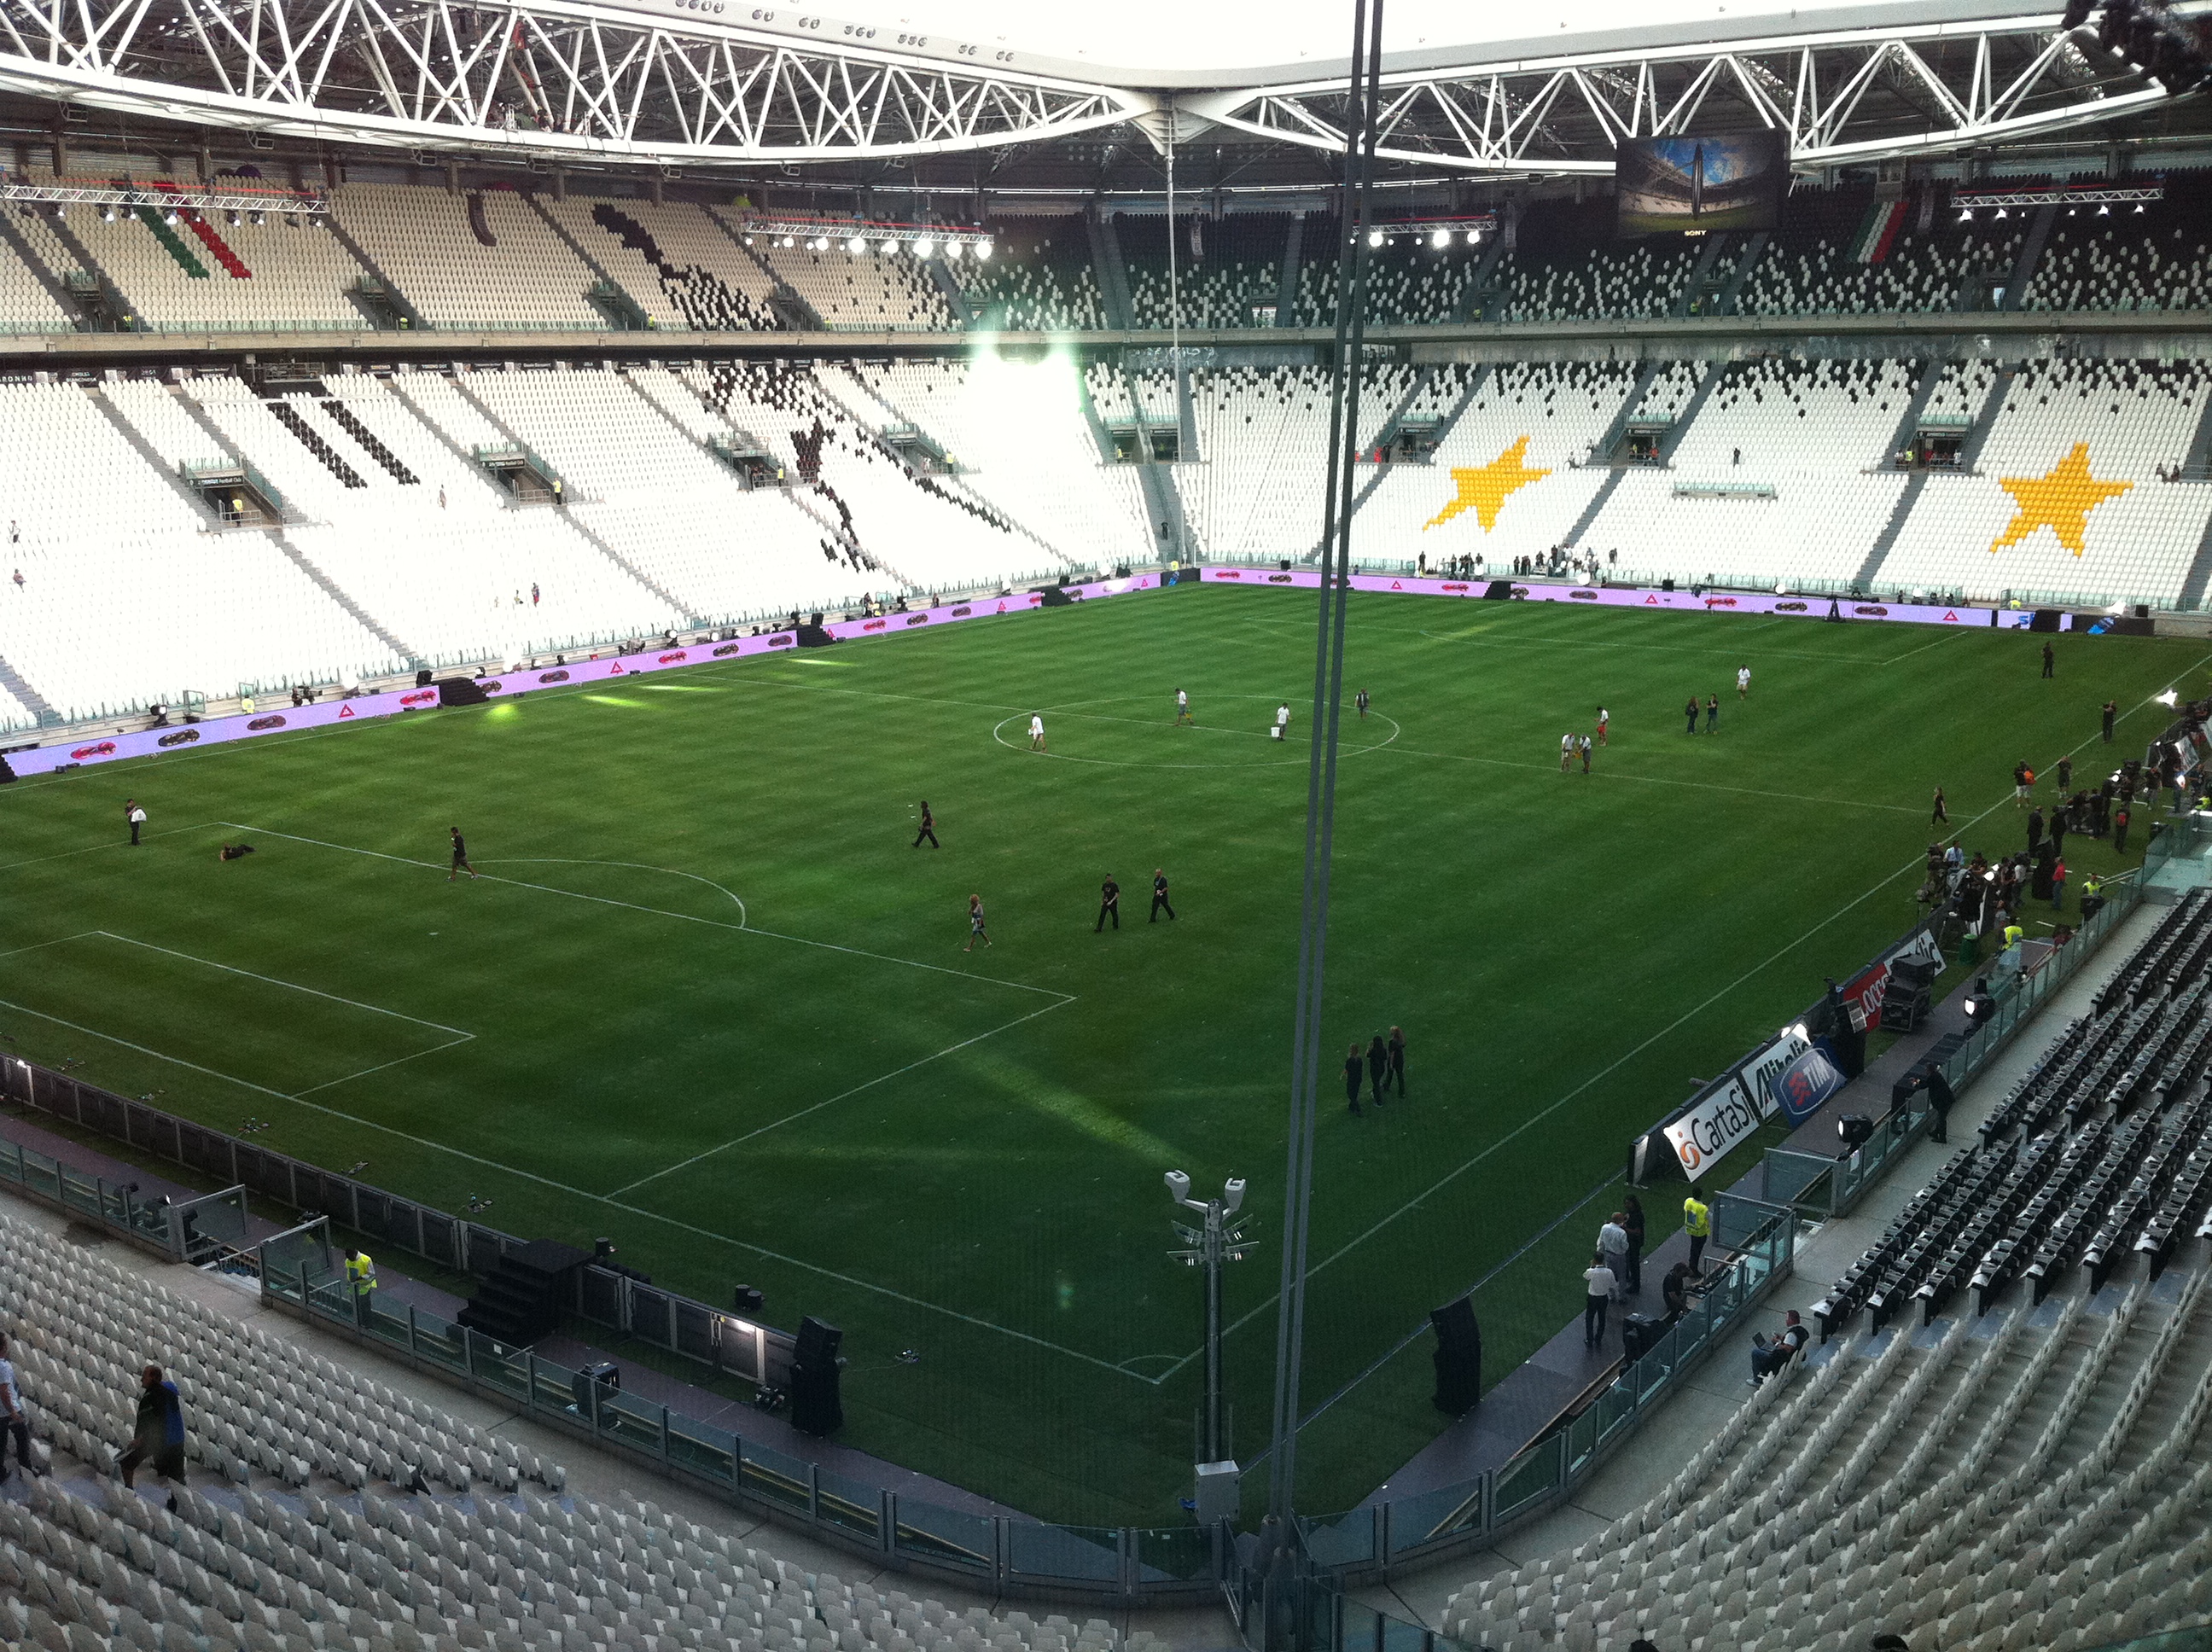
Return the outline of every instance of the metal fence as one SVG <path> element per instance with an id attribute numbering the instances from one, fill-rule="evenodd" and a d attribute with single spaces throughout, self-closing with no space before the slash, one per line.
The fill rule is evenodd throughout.
<path id="1" fill-rule="evenodd" d="M 1768 1149 L 1761 1162 L 1760 1185 L 1762 1198 L 1816 1220 L 1847 1214 L 1899 1157 L 1927 1133 L 1934 1117 L 1924 1090 L 1918 1090 L 1877 1121 L 1873 1136 L 1856 1151 L 1837 1158 L 1784 1148 Z M 2081 926 L 2072 940 L 2051 951 L 2036 968 L 2004 973 L 1990 970 L 1994 1011 L 1939 1067 L 1955 1091 L 1983 1071 L 2053 993 L 2068 983 L 2144 896 L 2137 879 L 2107 883 L 2106 905 Z"/>
<path id="2" fill-rule="evenodd" d="M 182 1203 L 153 1202 L 0 1139 L 0 1179 L 100 1219 L 181 1260 L 257 1254 L 264 1297 L 576 1434 L 890 1564 L 965 1580 L 1001 1592 L 1157 1600 L 1206 1597 L 1224 1586 L 1218 1537 L 1191 1524 L 1162 1527 L 1060 1525 L 945 1508 L 831 1470 L 661 1406 L 593 1384 L 579 1372 L 416 1307 L 375 1303 L 362 1323 L 337 1270 L 325 1227 L 334 1224 L 461 1272 L 486 1272 L 521 1241 L 10 1057 L 0 1062 L 0 1095 L 231 1182 L 226 1192 Z M 1737 1252 L 1701 1299 L 1571 1423 L 1500 1467 L 1462 1484 L 1301 1523 L 1314 1562 L 1352 1582 L 1474 1546 L 1565 1497 L 1790 1268 L 1796 1230 L 1790 1212 L 1726 1193 L 1715 1201 L 1717 1247 Z M 574 1307 L 580 1315 L 743 1376 L 781 1386 L 793 1339 L 602 1267 L 581 1268 Z M 252 1248 L 245 1243 L 245 1198 L 250 1190 L 322 1217 Z M 1327 1625 L 1353 1648 L 1423 1631 L 1339 1600 Z"/>
<path id="3" fill-rule="evenodd" d="M 483 1277 L 496 1272 L 501 1256 L 525 1244 L 510 1235 L 244 1141 L 16 1058 L 0 1059 L 0 1096 L 305 1212 L 319 1213 L 376 1246 L 394 1246 L 453 1272 Z M 581 1318 L 754 1383 L 781 1388 L 787 1384 L 795 1337 L 664 1290 L 616 1270 L 589 1264 L 579 1271 L 568 1309 Z M 134 1205 L 106 1183 L 59 1168 L 34 1169 L 39 1188 L 66 1186 L 76 1209 L 112 1208 L 120 1229 L 173 1221 L 183 1206 Z M 208 1233 L 237 1248 L 245 1244 L 242 1200 L 228 1228 L 210 1212 Z M 179 1238 L 161 1246 L 180 1260 L 195 1260 Z M 54 1163 L 29 1154 L 40 1167 Z"/>

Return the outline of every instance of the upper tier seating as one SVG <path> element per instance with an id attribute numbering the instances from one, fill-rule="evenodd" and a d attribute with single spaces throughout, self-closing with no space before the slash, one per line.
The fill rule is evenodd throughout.
<path id="1" fill-rule="evenodd" d="M 0 1643 L 54 1652 L 430 1652 L 441 1649 L 679 1649 L 698 1652 L 1112 1652 L 1117 1637 L 1104 1621 L 953 1611 L 935 1600 L 802 1570 L 716 1530 L 626 1496 L 613 1504 L 564 1494 L 562 1467 L 257 1328 L 248 1328 L 9 1218 L 0 1218 L 0 1296 L 33 1428 L 54 1473 L 0 1506 Z M 207 1470 L 166 1509 L 158 1481 L 136 1492 L 100 1479 L 128 1432 L 139 1365 L 157 1363 L 179 1382 L 190 1459 Z M 1127 1652 L 1156 1652 L 1141 1632 L 1121 1643 Z"/>
<path id="2" fill-rule="evenodd" d="M 2059 214 L 2027 290 L 2024 307 L 2040 310 L 2118 309 L 2212 309 L 2212 231 L 2208 231 L 2207 211 L 2212 211 L 2212 185 L 2199 176 L 2180 174 L 2166 179 L 2164 199 L 2143 206 L 2069 207 Z"/>
<path id="3" fill-rule="evenodd" d="M 859 255 L 848 251 L 845 241 L 834 239 L 828 250 L 814 251 L 803 244 L 787 248 L 764 236 L 757 240 L 767 264 L 812 308 L 826 327 L 833 331 L 879 330 L 936 331 L 957 331 L 958 324 L 926 268 L 902 250 L 885 256 L 870 241 Z"/>
<path id="4" fill-rule="evenodd" d="M 1066 217 L 994 222 L 994 256 L 989 260 L 967 264 L 954 273 L 967 297 L 979 331 L 1099 330 L 1106 325 L 1105 307 L 1091 261 L 1085 228 L 1080 217 Z"/>
<path id="5" fill-rule="evenodd" d="M 2002 284 L 2017 262 L 2025 234 L 2025 218 L 1963 225 L 1931 207 L 1927 228 L 1920 228 L 1920 205 L 1907 202 L 1903 222 L 1878 263 L 1863 255 L 1880 247 L 1869 220 L 1877 203 L 1864 188 L 1833 191 L 1799 190 L 1789 197 L 1781 227 L 1747 276 L 1736 307 L 1741 313 L 1759 315 L 1934 312 L 1978 307 L 1990 282 Z"/>
<path id="6" fill-rule="evenodd" d="M 526 201 L 508 191 L 492 191 L 468 198 L 426 189 L 359 184 L 343 186 L 331 194 L 331 212 L 390 280 L 433 325 L 522 326 L 571 331 L 607 331 L 612 324 L 585 296 L 598 277 Z M 494 244 L 483 245 L 471 222 L 478 211 Z"/>
<path id="7" fill-rule="evenodd" d="M 1124 216 L 1117 220 L 1117 234 L 1128 275 L 1134 322 L 1138 327 L 1169 329 L 1178 303 L 1184 328 L 1240 328 L 1269 325 L 1278 300 L 1290 220 L 1279 214 L 1239 214 L 1212 220 L 1180 219 L 1172 295 L 1164 218 Z M 1193 251 L 1192 227 L 1197 230 L 1197 251 Z"/>

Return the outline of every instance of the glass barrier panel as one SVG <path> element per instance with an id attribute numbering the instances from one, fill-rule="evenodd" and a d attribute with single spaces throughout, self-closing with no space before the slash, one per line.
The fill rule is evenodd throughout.
<path id="1" fill-rule="evenodd" d="M 822 1522 L 864 1537 L 872 1543 L 878 1540 L 881 1521 L 881 1490 L 872 1484 L 822 1467 L 817 1471 L 817 1514 Z"/>
<path id="2" fill-rule="evenodd" d="M 1639 1398 L 1647 1400 L 1666 1386 L 1680 1363 L 1680 1323 L 1666 1331 L 1645 1352 L 1631 1370 L 1632 1380 L 1637 1384 Z"/>
<path id="3" fill-rule="evenodd" d="M 574 1414 L 579 1374 L 573 1370 L 532 1355 L 528 1361 L 528 1375 L 531 1386 L 529 1405 L 532 1409 Z"/>
<path id="4" fill-rule="evenodd" d="M 1390 1511 L 1389 1541 L 1393 1557 L 1480 1527 L 1482 1517 L 1482 1481 L 1477 1479 L 1393 1500 Z"/>
<path id="5" fill-rule="evenodd" d="M 101 1214 L 100 1182 L 97 1177 L 88 1175 L 68 1167 L 62 1167 L 60 1196 L 65 1206 L 97 1218 Z"/>
<path id="6" fill-rule="evenodd" d="M 417 1309 L 414 1316 L 415 1350 L 418 1355 L 454 1371 L 465 1371 L 468 1368 L 465 1328 Z"/>
<path id="7" fill-rule="evenodd" d="M 1303 1540 L 1308 1552 L 1317 1565 L 1329 1569 L 1371 1564 L 1376 1558 L 1376 1521 L 1372 1508 L 1363 1508 L 1303 1523 Z M 1393 1517 L 1395 1521 L 1405 1499 L 1393 1504 Z"/>
<path id="8" fill-rule="evenodd" d="M 1494 1497 L 1494 1520 L 1502 1522 L 1524 1506 L 1559 1488 L 1564 1482 L 1565 1437 L 1555 1435 L 1498 1469 Z"/>
<path id="9" fill-rule="evenodd" d="M 726 1485 L 735 1484 L 738 1442 L 736 1435 L 671 1411 L 667 1417 L 667 1449 L 669 1461 Z"/>
<path id="10" fill-rule="evenodd" d="M 1809 1206 L 1825 1211 L 1831 1195 L 1826 1183 L 1833 1162 L 1817 1156 L 1782 1149 L 1769 1150 L 1762 1163 L 1763 1197 L 1772 1203 Z"/>
<path id="11" fill-rule="evenodd" d="M 661 1447 L 661 1406 L 624 1395 L 619 1390 L 602 1388 L 597 1400 L 599 1432 L 635 1446 L 657 1453 Z"/>
<path id="12" fill-rule="evenodd" d="M 1638 1408 L 1639 1391 L 1635 1375 L 1631 1371 L 1602 1394 L 1595 1410 L 1597 1426 L 1597 1439 L 1601 1443 L 1615 1436 L 1620 1430 L 1632 1421 Z"/>
<path id="13" fill-rule="evenodd" d="M 1192 1526 L 1162 1528 L 1145 1528 L 1135 1531 L 1139 1580 L 1149 1582 L 1197 1580 L 1212 1576 L 1212 1540 L 1203 1529 Z"/>
<path id="14" fill-rule="evenodd" d="M 388 1304 L 380 1300 L 381 1292 L 371 1292 L 367 1329 L 373 1336 L 401 1347 L 407 1346 L 409 1331 L 408 1304 L 396 1303 Z"/>
<path id="15" fill-rule="evenodd" d="M 1567 1440 L 1566 1473 L 1571 1477 L 1583 1469 L 1594 1453 L 1596 1445 L 1598 1420 L 1595 1406 L 1571 1420 L 1565 1432 Z"/>
<path id="16" fill-rule="evenodd" d="M 808 1465 L 801 1460 L 748 1441 L 742 1445 L 742 1490 L 789 1509 L 805 1513 L 810 1506 Z"/>
<path id="17" fill-rule="evenodd" d="M 896 1551 L 941 1565 L 958 1566 L 986 1574 L 994 1570 L 995 1537 L 992 1518 L 902 1497 L 897 1504 L 894 1540 Z"/>
<path id="18" fill-rule="evenodd" d="M 1121 1576 L 1117 1528 L 1058 1526 L 1018 1520 L 1008 1525 L 1010 1574 L 1039 1579 L 1056 1579 L 1113 1584 Z"/>
<path id="19" fill-rule="evenodd" d="M 23 1175 L 22 1150 L 16 1143 L 0 1137 L 0 1177 L 16 1181 L 21 1181 Z"/>
<path id="20" fill-rule="evenodd" d="M 1376 1613 L 1379 1630 L 1370 1643 L 1378 1652 L 1430 1652 L 1432 1645 L 1429 1632 L 1419 1626 L 1382 1613 Z M 1347 1649 L 1353 1645 L 1347 1633 Z"/>

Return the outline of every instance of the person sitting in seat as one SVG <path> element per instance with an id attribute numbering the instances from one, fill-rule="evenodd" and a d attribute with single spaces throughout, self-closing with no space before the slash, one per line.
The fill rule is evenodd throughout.
<path id="1" fill-rule="evenodd" d="M 1796 1310 L 1787 1311 L 1784 1332 L 1771 1340 L 1755 1333 L 1752 1361 L 1753 1375 L 1748 1384 L 1756 1389 L 1767 1376 L 1783 1370 L 1804 1345 L 1809 1336 Z"/>

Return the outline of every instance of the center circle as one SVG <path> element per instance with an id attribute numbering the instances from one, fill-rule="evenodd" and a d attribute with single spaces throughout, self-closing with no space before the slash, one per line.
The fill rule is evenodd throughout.
<path id="1" fill-rule="evenodd" d="M 1183 769 L 1229 769 L 1305 765 L 1310 760 L 1305 735 L 1297 729 L 1281 743 L 1272 738 L 1273 708 L 1285 702 L 1279 695 L 1224 693 L 1194 697 L 1194 713 L 1202 717 L 1206 708 L 1223 702 L 1262 702 L 1249 723 L 1176 723 L 1172 699 L 1160 696 L 1119 696 L 1078 701 L 1040 708 L 1046 724 L 1046 756 L 1061 760 L 1110 766 Z M 1179 757 L 1112 755 L 1118 751 L 1159 748 L 1160 741 L 1207 742 L 1231 751 L 1249 750 L 1252 755 Z M 993 739 L 1006 749 L 1028 754 L 1028 712 L 1006 717 L 993 726 Z M 1402 731 L 1394 719 L 1370 711 L 1366 723 L 1387 725 L 1388 735 L 1361 744 L 1340 743 L 1339 756 L 1347 757 L 1377 750 L 1395 740 Z M 1345 735 L 1354 736 L 1363 725 L 1347 708 Z M 1056 736 L 1072 749 L 1053 749 Z M 1149 708 L 1154 714 L 1133 714 L 1138 708 Z"/>

